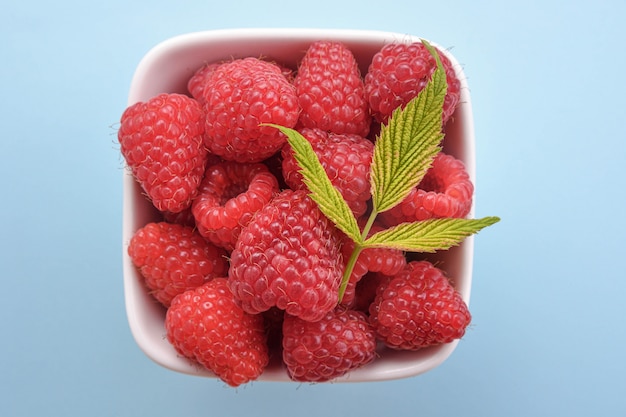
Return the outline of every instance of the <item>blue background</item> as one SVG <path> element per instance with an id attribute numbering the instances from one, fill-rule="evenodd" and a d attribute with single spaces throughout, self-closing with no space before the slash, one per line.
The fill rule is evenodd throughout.
<path id="1" fill-rule="evenodd" d="M 624 120 L 626 109 L 625 1 L 549 1 L 495 2 L 483 1 L 293 2 L 123 1 L 93 2 L 62 0 L 55 2 L 23 1 L 4 4 L 0 16 L 0 180 L 0 258 L 2 279 L 0 309 L 0 416 L 264 415 L 421 416 L 617 416 L 626 414 L 626 324 L 624 255 L 626 155 Z M 240 27 L 305 27 L 374 29 L 416 34 L 450 48 L 463 66 L 471 89 L 477 137 L 477 216 L 498 215 L 503 221 L 477 235 L 472 298 L 473 325 L 450 358 L 439 367 L 418 377 L 383 383 L 313 385 L 258 382 L 233 390 L 216 380 L 176 374 L 154 364 L 137 348 L 127 325 L 123 299 L 121 253 L 122 162 L 116 142 L 116 126 L 125 104 L 135 65 L 151 47 L 172 36 L 192 31 Z"/>

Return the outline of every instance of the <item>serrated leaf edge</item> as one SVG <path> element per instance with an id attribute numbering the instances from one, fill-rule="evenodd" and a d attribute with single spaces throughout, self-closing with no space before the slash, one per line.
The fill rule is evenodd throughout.
<path id="1" fill-rule="evenodd" d="M 381 127 L 381 131 L 375 143 L 370 171 L 372 200 L 375 212 L 384 212 L 399 204 L 423 178 L 437 153 L 441 150 L 442 132 L 442 114 L 447 86 L 446 75 L 437 52 L 427 41 L 421 40 L 437 60 L 437 67 L 425 88 L 402 109 L 398 108 L 392 114 L 387 124 Z"/>
<path id="2" fill-rule="evenodd" d="M 264 124 L 278 129 L 287 136 L 287 141 L 294 151 L 294 156 L 300 168 L 304 183 L 310 192 L 309 195 L 316 203 L 324 215 L 352 240 L 359 243 L 362 241 L 359 227 L 354 214 L 341 194 L 332 183 L 319 160 L 309 141 L 297 130 L 274 124 Z"/>
<path id="3" fill-rule="evenodd" d="M 481 230 L 500 221 L 498 216 L 489 216 L 478 219 L 451 218 L 431 219 L 408 223 L 403 223 L 375 233 L 363 242 L 362 247 L 367 248 L 379 247 L 396 249 L 409 252 L 416 252 L 433 253 L 439 250 L 446 250 L 461 243 L 467 237 L 477 233 Z"/>

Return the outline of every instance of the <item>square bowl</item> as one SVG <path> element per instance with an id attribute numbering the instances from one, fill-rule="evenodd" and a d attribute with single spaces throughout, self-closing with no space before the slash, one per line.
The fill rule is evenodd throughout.
<path id="1" fill-rule="evenodd" d="M 194 71 L 206 63 L 250 56 L 265 57 L 295 68 L 310 43 L 323 39 L 341 41 L 349 47 L 359 63 L 362 74 L 366 72 L 372 57 L 383 45 L 393 42 L 419 42 L 419 37 L 399 33 L 359 30 L 301 29 L 266 29 L 234 29 L 197 32 L 176 36 L 156 45 L 141 60 L 132 79 L 127 105 L 146 100 L 160 93 L 187 93 L 186 84 Z M 144 195 L 128 169 L 123 175 L 123 270 L 126 312 L 133 337 L 140 348 L 151 360 L 164 367 L 177 372 L 198 376 L 215 377 L 213 373 L 179 355 L 165 337 L 165 309 L 151 297 L 127 253 L 128 244 L 135 231 L 151 221 L 161 221 L 161 217 Z M 389 380 L 410 377 L 429 371 L 444 362 L 460 342 L 456 341 L 415 351 L 396 351 L 380 346 L 378 350 L 379 357 L 371 363 L 333 381 L 335 382 L 357 382 Z M 428 41 L 447 55 L 453 64 L 461 84 L 460 102 L 451 120 L 447 125 L 444 151 L 463 161 L 471 179 L 475 183 L 475 157 L 473 120 L 469 91 L 463 71 L 457 60 L 446 50 L 434 42 Z M 469 236 L 461 245 L 429 257 L 446 272 L 465 302 L 469 304 L 472 276 L 473 250 L 473 237 Z M 275 358 L 258 380 L 263 381 L 291 381 L 279 359 Z"/>

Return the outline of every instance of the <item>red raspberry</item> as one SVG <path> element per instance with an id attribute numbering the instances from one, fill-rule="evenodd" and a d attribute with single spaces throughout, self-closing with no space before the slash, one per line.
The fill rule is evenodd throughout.
<path id="1" fill-rule="evenodd" d="M 311 144 L 314 150 L 332 183 L 340 192 L 356 216 L 359 217 L 366 212 L 368 200 L 371 198 L 370 167 L 374 147 L 372 142 L 358 135 L 350 134 L 336 134 L 327 132 L 320 129 L 308 129 L 304 128 L 299 131 Z M 306 189 L 300 172 L 300 168 L 293 155 L 293 150 L 289 144 L 285 144 L 281 153 L 283 158 L 282 166 L 285 182 L 293 189 Z"/>
<path id="2" fill-rule="evenodd" d="M 357 294 L 356 292 L 358 284 L 370 273 L 374 273 L 381 272 L 377 268 L 385 269 L 391 271 L 397 271 L 387 275 L 393 275 L 403 268 L 406 263 L 406 259 L 400 251 L 384 248 L 377 248 L 375 249 L 366 249 L 360 254 L 349 280 L 342 298 L 341 304 L 351 308 L 355 308 Z M 369 267 L 373 263 L 378 263 L 373 267 Z M 349 255 L 344 252 L 344 257 Z M 377 252 L 376 255 L 370 252 Z"/>
<path id="3" fill-rule="evenodd" d="M 204 65 L 194 72 L 192 76 L 188 81 L 187 88 L 192 97 L 202 104 L 203 104 L 204 100 L 204 95 L 205 87 L 210 77 L 220 65 L 219 63 L 209 63 Z"/>
<path id="4" fill-rule="evenodd" d="M 337 232 L 333 225 L 321 212 L 316 204 L 304 190 L 294 191 L 288 189 L 283 191 L 259 211 L 242 231 L 231 256 L 231 266 L 229 272 L 229 285 L 244 310 L 250 313 L 264 312 L 274 306 L 290 314 L 308 321 L 318 320 L 335 307 L 338 300 L 338 290 L 343 270 Z"/>
<path id="5" fill-rule="evenodd" d="M 364 84 L 357 61 L 350 50 L 341 42 L 323 40 L 312 43 L 307 50 L 298 68 L 294 83 L 302 111 L 299 122 L 303 127 L 318 128 L 340 134 L 346 133 L 367 136 L 370 124 L 369 106 L 365 97 Z"/>
<path id="6" fill-rule="evenodd" d="M 200 234 L 216 245 L 231 251 L 242 229 L 250 220 L 256 211 L 262 208 L 278 191 L 278 184 L 276 179 L 262 163 L 241 163 L 230 161 L 226 161 L 208 167 L 203 180 L 200 186 L 198 195 L 192 204 L 192 210 Z"/>
<path id="7" fill-rule="evenodd" d="M 204 114 L 200 105 L 196 100 L 180 94 L 160 94 L 145 102 L 140 102 L 130 106 L 123 112 L 118 137 L 123 155 L 134 176 L 157 208 L 161 211 L 179 212 L 189 207 L 204 173 L 207 156 L 207 150 L 202 146 L 204 127 Z"/>
<path id="8" fill-rule="evenodd" d="M 440 152 L 434 159 L 432 165 L 418 186 L 414 188 L 400 204 L 385 212 L 381 213 L 381 219 L 389 226 L 404 222 L 410 222 L 434 218 L 444 218 L 448 217 L 461 218 L 466 217 L 471 210 L 474 188 L 468 173 L 463 162 L 450 155 Z"/>
<path id="9" fill-rule="evenodd" d="M 328 381 L 344 375 L 350 371 L 361 367 L 371 362 L 375 357 L 376 342 L 375 335 L 364 314 L 356 311 L 338 309 L 327 313 L 321 320 L 314 322 L 309 322 L 290 315 L 285 316 L 283 326 L 283 360 L 287 367 L 288 373 L 291 379 L 296 381 L 319 382 Z"/>
<path id="10" fill-rule="evenodd" d="M 200 286 L 205 282 L 219 276 L 223 276 L 227 273 L 228 265 L 225 251 L 209 243 L 191 227 L 178 224 L 172 224 L 163 222 L 148 224 L 137 230 L 131 239 L 128 248 L 128 253 L 133 263 L 138 269 L 152 295 L 167 308 L 170 304 L 171 300 L 177 295 L 187 290 Z"/>
<path id="11" fill-rule="evenodd" d="M 368 272 L 379 272 L 386 275 L 395 275 L 406 266 L 406 260 L 404 252 L 396 249 L 386 248 L 367 248 L 360 253 L 352 272 L 347 286 L 342 299 L 342 304 L 346 306 L 353 306 L 355 299 L 355 290 L 357 285 Z M 347 263 L 354 249 L 354 242 L 342 233 L 343 240 L 342 247 L 343 258 Z M 379 222 L 375 222 L 370 231 L 368 237 L 379 231 L 385 229 Z M 364 221 L 360 221 L 360 225 L 364 226 Z"/>
<path id="12" fill-rule="evenodd" d="M 213 372 L 228 385 L 235 387 L 258 378 L 269 362 L 263 318 L 261 315 L 249 315 L 236 305 L 225 278 L 218 277 L 197 288 L 185 292 L 174 299 L 166 313 L 165 324 L 168 340 L 181 355 L 196 361 Z"/>
<path id="13" fill-rule="evenodd" d="M 209 78 L 220 65 L 220 63 L 207 63 L 195 71 L 191 78 L 188 81 L 187 88 L 192 97 L 199 101 L 201 104 L 204 101 L 205 87 L 208 82 Z M 289 82 L 293 82 L 295 76 L 293 70 L 285 66 L 275 64 L 280 66 L 281 71 Z"/>
<path id="14" fill-rule="evenodd" d="M 204 87 L 204 104 L 206 112 L 205 144 L 211 152 L 225 159 L 240 162 L 259 162 L 278 152 L 287 138 L 278 130 L 269 126 L 258 126 L 262 123 L 272 123 L 292 128 L 296 124 L 300 111 L 295 90 L 277 65 L 250 57 L 221 64 L 208 79 Z"/>
<path id="15" fill-rule="evenodd" d="M 378 338 L 391 348 L 405 350 L 416 350 L 433 345 L 447 343 L 462 337 L 471 320 L 471 315 L 461 296 L 450 283 L 442 271 L 426 261 L 411 261 L 403 271 L 383 283 L 378 289 L 374 300 L 369 309 L 370 315 L 370 322 L 376 331 Z"/>
<path id="16" fill-rule="evenodd" d="M 163 218 L 166 222 L 181 224 L 189 226 L 196 227 L 196 222 L 192 210 L 192 206 L 190 206 L 185 209 L 179 212 L 175 213 L 167 211 L 162 212 Z M 217 156 L 212 154 L 208 154 L 207 157 L 206 166 L 208 167 L 216 164 L 222 162 L 222 159 Z M 199 187 L 198 192 L 199 194 L 200 189 Z M 193 206 L 193 200 L 192 203 Z"/>
<path id="17" fill-rule="evenodd" d="M 410 44 L 398 43 L 387 44 L 374 55 L 365 78 L 365 86 L 366 96 L 375 119 L 381 122 L 385 123 L 395 109 L 406 104 L 417 95 L 427 84 L 436 68 L 436 60 L 421 42 L 415 42 Z M 439 55 L 445 70 L 448 86 L 443 108 L 443 119 L 444 123 L 452 116 L 460 98 L 460 82 L 450 60 L 438 50 Z"/>

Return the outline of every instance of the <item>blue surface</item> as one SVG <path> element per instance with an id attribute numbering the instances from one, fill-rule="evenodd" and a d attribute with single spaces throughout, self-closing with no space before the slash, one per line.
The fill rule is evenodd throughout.
<path id="1" fill-rule="evenodd" d="M 0 370 L 0 416 L 113 416 L 230 415 L 455 416 L 622 416 L 626 414 L 626 361 L 623 354 L 626 341 L 626 276 L 621 265 L 624 254 L 626 166 L 624 55 L 626 7 L 624 1 L 427 2 L 383 2 L 272 2 L 143 2 L 24 1 L 5 4 L 0 15 L 0 91 L 1 217 L 4 221 L 0 241 L 2 280 Z M 163 369 L 146 358 L 134 342 L 127 325 L 123 300 L 121 250 L 122 162 L 116 142 L 116 128 L 135 66 L 148 49 L 173 35 L 200 30 L 242 27 L 296 27 L 383 29 L 419 35 L 449 47 L 463 65 L 471 88 L 477 135 L 477 216 L 498 215 L 503 221 L 477 236 L 472 300 L 473 326 L 450 358 L 435 370 L 414 378 L 384 383 L 311 385 L 259 382 L 234 390 L 215 380 L 184 376 Z"/>

